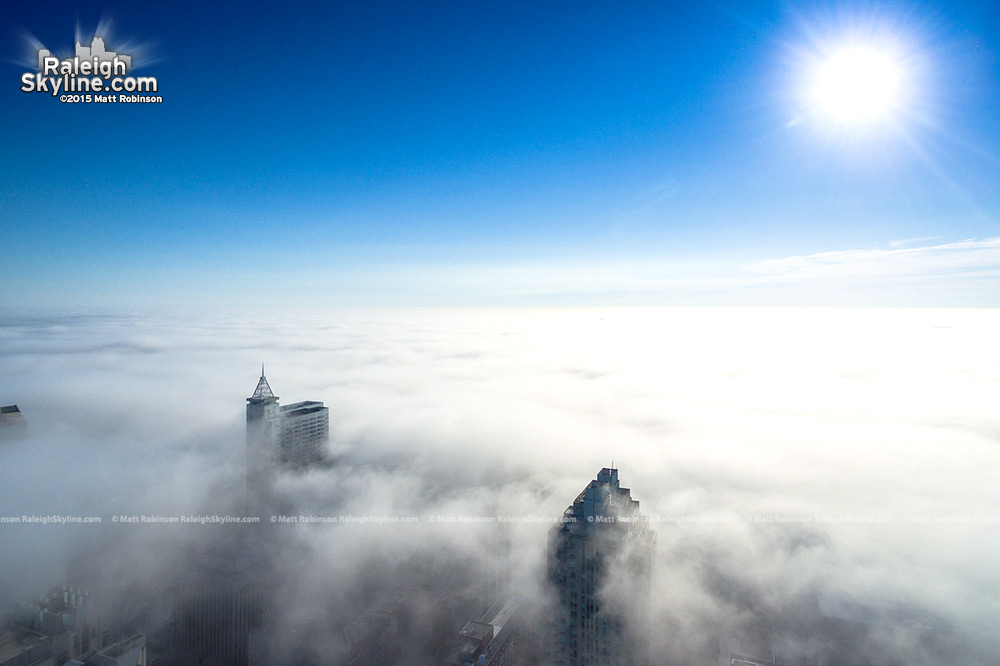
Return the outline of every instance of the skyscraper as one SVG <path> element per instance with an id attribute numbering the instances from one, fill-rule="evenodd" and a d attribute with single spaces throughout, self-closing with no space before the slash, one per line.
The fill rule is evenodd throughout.
<path id="1" fill-rule="evenodd" d="M 639 511 L 639 502 L 631 498 L 629 489 L 620 486 L 617 468 L 603 468 L 564 512 L 563 521 L 550 529 L 548 549 L 548 576 L 556 598 L 549 633 L 550 660 L 558 666 L 643 666 L 648 662 L 649 603 L 652 557 L 655 546 L 655 534 Z"/>
<path id="2" fill-rule="evenodd" d="M 254 392 L 247 400 L 246 414 L 247 422 L 247 467 L 248 481 L 251 486 L 277 463 L 297 467 L 306 466 L 322 459 L 322 447 L 329 435 L 329 409 L 317 401 L 304 401 L 281 407 L 267 382 L 262 365 L 262 373 Z"/>
<path id="3" fill-rule="evenodd" d="M 262 365 L 262 373 L 252 396 L 247 398 L 246 415 L 247 477 L 248 490 L 252 493 L 258 491 L 266 484 L 267 475 L 273 462 L 276 458 L 276 446 L 280 432 L 280 417 L 278 397 L 274 395 L 266 379 Z"/>
<path id="4" fill-rule="evenodd" d="M 319 461 L 322 457 L 322 445 L 328 439 L 329 429 L 329 409 L 322 402 L 312 401 L 304 401 L 280 407 L 279 413 L 281 424 L 278 450 L 279 462 L 295 467 L 302 467 Z"/>
<path id="5" fill-rule="evenodd" d="M 225 664 L 229 666 L 246 666 L 249 660 L 250 636 L 260 628 L 275 592 L 273 573 L 267 562 L 262 561 L 258 542 L 243 532 L 235 538 L 223 541 L 202 552 L 185 571 L 186 584 L 178 589 L 169 621 L 169 639 L 172 651 L 192 664 Z"/>

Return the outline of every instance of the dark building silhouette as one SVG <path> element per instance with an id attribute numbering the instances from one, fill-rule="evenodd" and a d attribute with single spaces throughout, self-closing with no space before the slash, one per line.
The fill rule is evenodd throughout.
<path id="1" fill-rule="evenodd" d="M 563 521 L 550 529 L 548 549 L 548 576 L 556 600 L 549 632 L 549 649 L 551 661 L 555 666 L 644 666 L 648 661 L 647 648 L 649 632 L 649 594 L 655 537 L 647 521 L 639 512 L 639 502 L 631 498 L 629 489 L 620 486 L 617 469 L 603 468 L 564 512 Z"/>

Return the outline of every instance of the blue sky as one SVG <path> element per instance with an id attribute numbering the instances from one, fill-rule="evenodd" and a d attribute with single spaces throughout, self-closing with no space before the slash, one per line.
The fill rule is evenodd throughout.
<path id="1" fill-rule="evenodd" d="M 1000 300 L 1000 179 L 1000 8 L 993 1 L 904 3 L 562 3 L 336 3 L 302 10 L 275 3 L 218 3 L 162 6 L 67 3 L 10 7 L 4 14 L 4 164 L 0 169 L 0 279 L 14 305 L 97 306 L 158 303 L 429 304 L 797 304 L 998 306 Z M 109 15 L 108 47 L 136 54 L 139 74 L 158 77 L 163 104 L 132 105 L 62 104 L 50 96 L 19 91 L 17 83 L 31 55 L 26 33 L 60 55 L 70 51 L 77 28 L 88 39 Z M 862 126 L 842 126 L 803 110 L 803 90 L 815 61 L 853 39 L 896 49 L 905 71 L 900 106 L 890 119 Z"/>

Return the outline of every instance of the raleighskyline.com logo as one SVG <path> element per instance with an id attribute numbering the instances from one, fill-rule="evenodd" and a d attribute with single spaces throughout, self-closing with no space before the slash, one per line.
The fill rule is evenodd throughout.
<path id="1" fill-rule="evenodd" d="M 162 103 L 162 96 L 147 94 L 159 92 L 157 78 L 150 76 L 137 77 L 128 75 L 133 65 L 131 56 L 106 50 L 103 38 L 95 35 L 89 47 L 76 42 L 75 57 L 60 59 L 45 48 L 38 51 L 38 72 L 24 72 L 21 78 L 21 91 L 29 93 L 47 93 L 63 102 L 72 103 Z"/>

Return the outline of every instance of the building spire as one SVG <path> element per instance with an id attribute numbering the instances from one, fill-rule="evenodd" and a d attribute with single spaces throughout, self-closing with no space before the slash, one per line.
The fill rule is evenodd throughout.
<path id="1" fill-rule="evenodd" d="M 275 397 L 264 375 L 264 366 L 262 363 L 262 369 L 261 376 L 254 392 L 250 399 L 262 400 L 275 398 Z"/>

